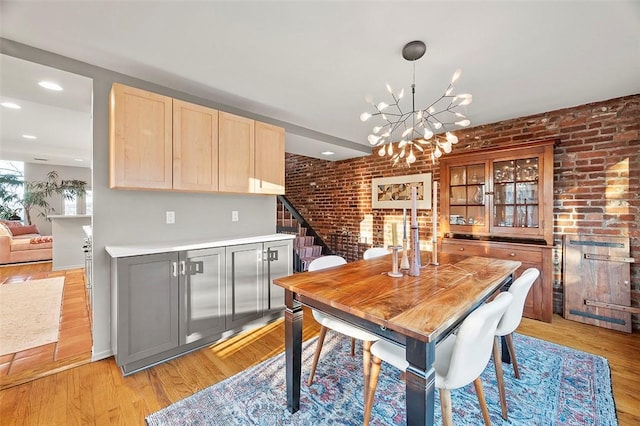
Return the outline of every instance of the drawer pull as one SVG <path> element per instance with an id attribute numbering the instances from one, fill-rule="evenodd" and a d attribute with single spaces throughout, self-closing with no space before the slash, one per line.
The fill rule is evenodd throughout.
<path id="1" fill-rule="evenodd" d="M 464 247 L 460 247 L 459 250 L 460 251 L 464 251 L 465 250 Z"/>
<path id="2" fill-rule="evenodd" d="M 511 257 L 515 257 L 516 256 L 515 252 L 512 252 L 508 255 Z"/>

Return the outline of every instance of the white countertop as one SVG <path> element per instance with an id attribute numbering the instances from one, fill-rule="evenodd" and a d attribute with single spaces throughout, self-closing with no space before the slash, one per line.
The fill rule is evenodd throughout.
<path id="1" fill-rule="evenodd" d="M 296 235 L 288 234 L 273 234 L 261 236 L 249 237 L 230 239 L 214 239 L 198 241 L 191 240 L 187 241 L 161 242 L 146 244 L 138 244 L 115 246 L 106 246 L 105 248 L 109 255 L 113 258 L 172 252 L 187 250 L 201 249 L 230 246 L 271 241 L 279 241 L 293 239 Z"/>
<path id="2" fill-rule="evenodd" d="M 50 219 L 77 219 L 90 218 L 93 216 L 89 215 L 48 215 L 47 218 Z"/>

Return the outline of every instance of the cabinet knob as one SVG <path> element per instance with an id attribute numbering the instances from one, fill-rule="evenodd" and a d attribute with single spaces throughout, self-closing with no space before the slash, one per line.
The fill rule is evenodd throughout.
<path id="1" fill-rule="evenodd" d="M 516 256 L 515 252 L 512 252 L 508 255 L 511 257 L 515 257 Z"/>
<path id="2" fill-rule="evenodd" d="M 464 247 L 460 247 L 459 250 L 460 252 L 461 250 L 461 252 L 465 250 Z"/>

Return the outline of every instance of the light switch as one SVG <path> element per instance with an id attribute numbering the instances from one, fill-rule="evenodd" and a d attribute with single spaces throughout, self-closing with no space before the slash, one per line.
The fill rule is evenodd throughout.
<path id="1" fill-rule="evenodd" d="M 166 224 L 175 224 L 175 211 L 166 211 Z"/>
<path id="2" fill-rule="evenodd" d="M 232 222 L 238 222 L 239 220 L 239 215 L 238 211 L 232 211 Z"/>

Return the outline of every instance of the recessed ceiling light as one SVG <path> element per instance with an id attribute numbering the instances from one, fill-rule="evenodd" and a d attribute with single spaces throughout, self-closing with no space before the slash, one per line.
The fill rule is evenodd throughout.
<path id="1" fill-rule="evenodd" d="M 320 153 L 323 155 L 330 156 L 335 154 L 335 152 L 331 151 L 324 151 Z"/>
<path id="2" fill-rule="evenodd" d="M 4 102 L 0 104 L 1 105 L 4 107 L 11 109 L 21 109 L 21 106 L 17 104 L 10 102 Z"/>
<path id="3" fill-rule="evenodd" d="M 63 89 L 59 84 L 49 81 L 42 81 L 38 83 L 41 87 L 51 90 L 56 91 L 62 91 Z"/>
<path id="4" fill-rule="evenodd" d="M 32 140 L 37 139 L 37 137 L 33 135 L 23 134 L 22 136 L 23 138 Z"/>

